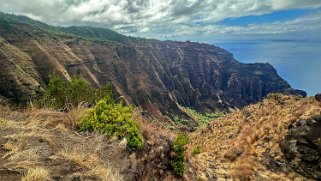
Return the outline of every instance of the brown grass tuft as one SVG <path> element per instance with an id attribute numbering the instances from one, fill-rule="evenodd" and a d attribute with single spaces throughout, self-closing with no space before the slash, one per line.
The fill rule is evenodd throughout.
<path id="1" fill-rule="evenodd" d="M 22 181 L 49 181 L 53 179 L 50 179 L 50 176 L 48 170 L 45 169 L 41 167 L 35 167 L 37 168 L 32 168 L 28 170 L 27 174 L 22 178 Z"/>

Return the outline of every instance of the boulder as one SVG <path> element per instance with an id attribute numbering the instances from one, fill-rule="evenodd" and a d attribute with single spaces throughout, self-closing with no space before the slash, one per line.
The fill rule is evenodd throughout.
<path id="1" fill-rule="evenodd" d="M 289 126 L 289 131 L 282 142 L 280 143 L 280 147 L 288 163 L 293 170 L 308 178 L 319 180 L 321 179 L 321 116 L 317 116 L 307 120 L 299 120 Z"/>
<path id="2" fill-rule="evenodd" d="M 315 99 L 320 102 L 321 102 L 321 93 L 319 93 L 315 95 Z"/>

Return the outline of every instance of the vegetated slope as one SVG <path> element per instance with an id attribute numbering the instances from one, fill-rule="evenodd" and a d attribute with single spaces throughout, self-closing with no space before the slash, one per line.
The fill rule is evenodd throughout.
<path id="1" fill-rule="evenodd" d="M 188 158 L 186 162 L 185 177 L 191 180 L 212 180 L 221 179 L 246 180 L 321 180 L 321 174 L 321 104 L 313 98 L 303 98 L 286 96 L 279 94 L 271 94 L 261 102 L 247 107 L 245 109 L 231 113 L 210 123 L 205 127 L 198 130 L 190 135 L 190 141 L 187 151 Z M 196 148 L 201 151 L 199 154 L 193 155 L 192 153 Z"/>
<path id="2" fill-rule="evenodd" d="M 124 35 L 118 33 L 112 30 L 111 30 L 104 28 L 99 28 L 84 26 L 73 26 L 71 27 L 61 28 L 61 30 L 67 32 L 77 35 L 81 37 L 90 39 L 96 41 L 105 42 L 103 41 L 117 42 L 122 43 L 126 43 L 128 44 L 136 40 L 135 38 L 128 37 Z"/>
<path id="3" fill-rule="evenodd" d="M 0 94 L 17 101 L 25 101 L 39 94 L 46 83 L 50 74 L 55 74 L 67 79 L 77 75 L 83 77 L 93 86 L 99 86 L 111 82 L 118 92 L 128 102 L 142 107 L 158 118 L 163 119 L 172 114 L 184 115 L 184 112 L 180 110 L 177 104 L 187 107 L 191 107 L 200 111 L 226 110 L 232 107 L 241 107 L 260 100 L 269 93 L 278 92 L 306 95 L 303 91 L 293 90 L 287 82 L 280 78 L 274 68 L 268 64 L 241 64 L 233 58 L 232 54 L 218 47 L 206 44 L 187 42 L 162 41 L 141 39 L 127 37 L 106 29 L 85 27 L 75 27 L 65 28 L 55 27 L 21 16 L 16 16 L 0 13 L 0 58 L 2 66 L 0 68 Z"/>
<path id="4" fill-rule="evenodd" d="M 138 152 L 133 152 L 128 149 L 126 139 L 120 140 L 116 137 L 109 137 L 105 134 L 91 133 L 82 133 L 75 129 L 74 122 L 83 115 L 86 109 L 81 107 L 75 108 L 67 113 L 58 112 L 48 109 L 30 109 L 22 111 L 13 111 L 0 105 L 0 180 L 23 180 L 30 181 L 39 180 L 43 181 L 48 180 L 106 180 L 111 181 L 134 180 L 162 180 L 166 177 L 170 177 L 171 173 L 168 169 L 168 156 L 170 152 L 170 147 L 174 134 L 168 131 L 151 124 L 146 118 L 140 116 L 140 112 L 136 109 L 134 119 L 139 121 L 140 130 L 146 142 L 142 150 Z"/>

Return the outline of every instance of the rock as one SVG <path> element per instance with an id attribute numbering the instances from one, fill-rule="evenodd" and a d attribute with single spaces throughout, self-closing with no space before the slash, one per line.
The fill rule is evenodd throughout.
<path id="1" fill-rule="evenodd" d="M 319 93 L 315 95 L 315 99 L 320 102 L 321 102 L 321 93 Z"/>
<path id="2" fill-rule="evenodd" d="M 290 166 L 293 170 L 308 178 L 320 180 L 321 178 L 321 116 L 319 116 L 306 120 L 299 120 L 289 126 L 289 133 L 286 135 L 284 140 L 280 143 L 280 147 Z"/>

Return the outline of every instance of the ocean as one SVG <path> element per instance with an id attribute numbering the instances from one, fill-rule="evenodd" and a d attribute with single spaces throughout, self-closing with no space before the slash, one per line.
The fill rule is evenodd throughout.
<path id="1" fill-rule="evenodd" d="M 235 59 L 244 63 L 256 63 L 254 62 L 268 63 L 272 64 L 276 69 L 280 76 L 290 84 L 294 88 L 306 91 L 310 96 L 315 94 L 321 92 L 321 41 L 305 41 L 279 40 L 281 41 L 273 40 L 261 40 L 259 41 L 245 41 L 217 43 L 212 43 L 215 45 L 223 48 L 234 54 Z"/>

